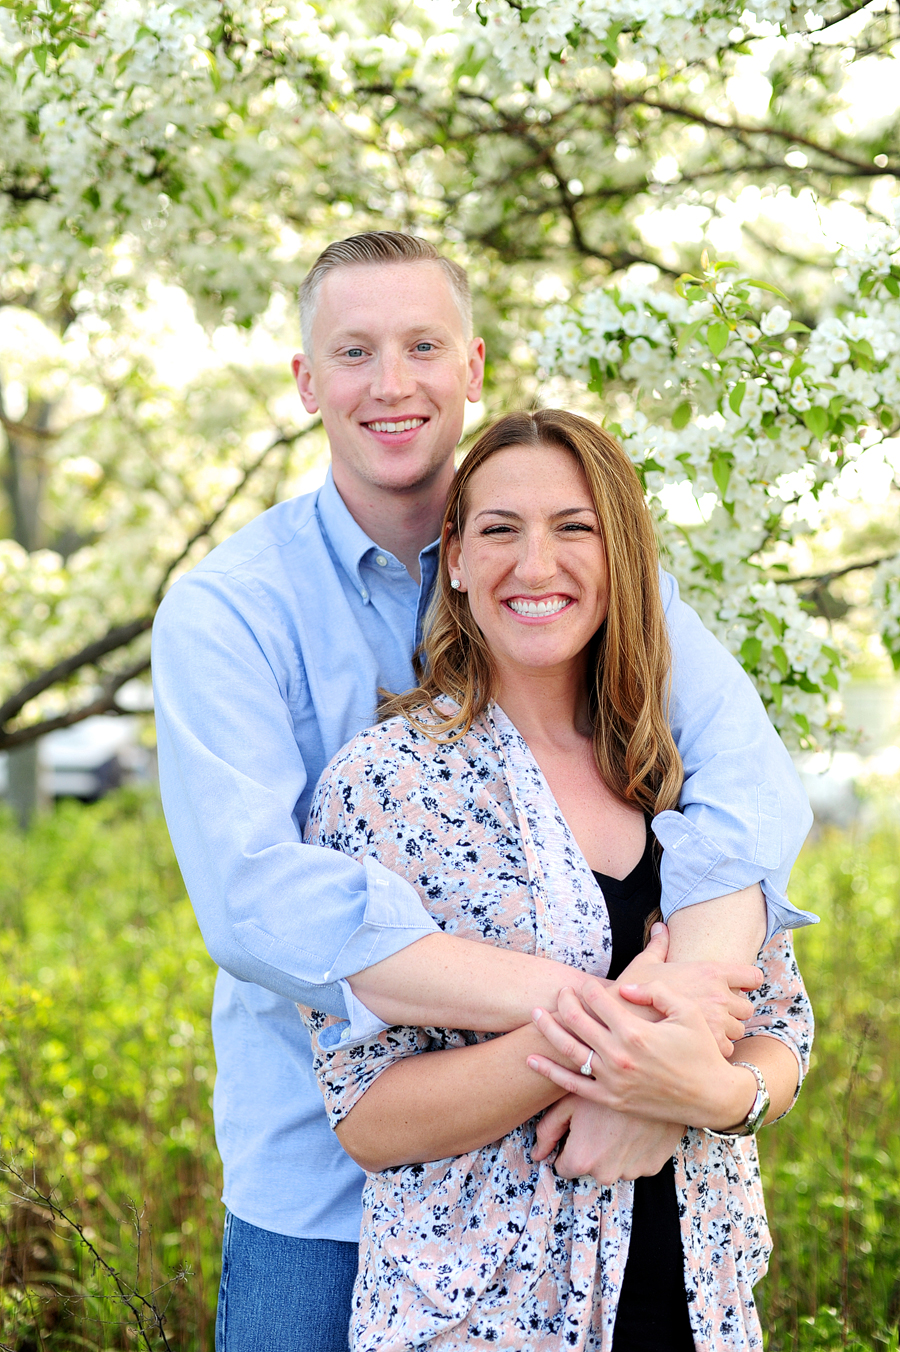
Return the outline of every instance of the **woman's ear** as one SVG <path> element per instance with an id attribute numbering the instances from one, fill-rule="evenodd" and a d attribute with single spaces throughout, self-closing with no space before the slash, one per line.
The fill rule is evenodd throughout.
<path id="1" fill-rule="evenodd" d="M 454 531 L 448 538 L 446 557 L 451 581 L 451 585 L 457 584 L 455 588 L 461 591 L 465 591 L 465 584 L 462 578 L 462 553 L 460 536 Z"/>

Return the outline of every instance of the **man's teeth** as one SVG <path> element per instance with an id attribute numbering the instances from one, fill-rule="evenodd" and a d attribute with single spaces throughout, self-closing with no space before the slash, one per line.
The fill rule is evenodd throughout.
<path id="1" fill-rule="evenodd" d="M 368 424 L 373 431 L 384 433 L 401 432 L 414 429 L 424 424 L 425 418 L 412 418 L 401 421 L 391 422 L 384 421 L 380 422 L 375 422 Z"/>
<path id="2" fill-rule="evenodd" d="M 516 613 L 526 617 L 533 617 L 538 618 L 557 613 L 567 606 L 570 602 L 565 598 L 556 598 L 545 601 L 531 601 L 520 599 L 509 600 L 507 604 Z"/>

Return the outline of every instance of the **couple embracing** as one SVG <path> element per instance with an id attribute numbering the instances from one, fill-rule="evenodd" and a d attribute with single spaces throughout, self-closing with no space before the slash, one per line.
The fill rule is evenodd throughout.
<path id="1" fill-rule="evenodd" d="M 791 764 L 744 673 L 705 630 L 657 563 L 653 531 L 635 472 L 617 442 L 586 419 L 554 410 L 506 415 L 486 431 L 453 473 L 465 402 L 479 399 L 486 351 L 473 330 L 466 274 L 420 239 L 378 231 L 329 246 L 311 270 L 300 295 L 304 350 L 293 363 L 303 407 L 321 415 L 333 461 L 322 489 L 273 508 L 220 546 L 168 593 L 153 632 L 161 784 L 169 829 L 207 945 L 220 967 L 214 1004 L 216 1134 L 224 1165 L 226 1218 L 216 1352 L 323 1352 L 426 1348 L 689 1350 L 762 1348 L 752 1292 L 770 1250 L 753 1133 L 790 1108 L 807 1063 L 813 1022 L 786 931 L 811 919 L 785 898 L 788 874 L 811 818 Z"/>

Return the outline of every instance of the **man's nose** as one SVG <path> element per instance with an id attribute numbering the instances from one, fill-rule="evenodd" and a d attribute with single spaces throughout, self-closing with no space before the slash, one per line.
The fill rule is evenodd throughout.
<path id="1" fill-rule="evenodd" d="M 389 350 L 381 354 L 375 368 L 371 392 L 374 397 L 385 403 L 394 404 L 415 392 L 416 384 L 403 352 Z"/>

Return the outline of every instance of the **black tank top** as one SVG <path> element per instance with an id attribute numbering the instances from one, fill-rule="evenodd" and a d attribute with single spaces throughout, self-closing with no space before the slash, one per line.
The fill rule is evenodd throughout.
<path id="1" fill-rule="evenodd" d="M 614 1352 L 694 1352 L 684 1281 L 684 1263 L 673 1162 L 669 1159 L 657 1175 L 635 1180 L 632 1232 L 617 1313 L 613 1346 Z M 608 975 L 615 980 L 643 948 L 644 922 L 660 903 L 660 884 L 654 849 L 655 839 L 648 825 L 647 842 L 642 859 L 625 879 L 619 880 L 594 872 L 607 904 L 612 936 L 612 957 Z"/>

